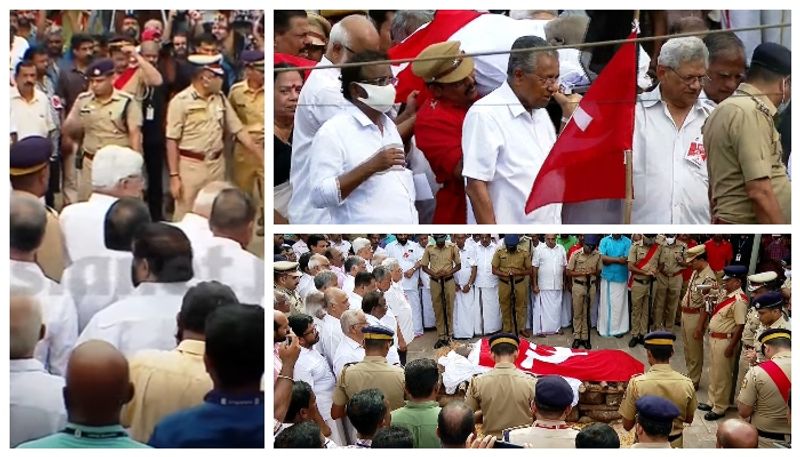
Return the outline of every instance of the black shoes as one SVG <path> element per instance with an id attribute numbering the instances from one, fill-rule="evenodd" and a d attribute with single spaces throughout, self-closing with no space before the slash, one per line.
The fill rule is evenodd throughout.
<path id="1" fill-rule="evenodd" d="M 712 411 L 708 411 L 704 416 L 705 419 L 711 421 L 715 421 L 719 419 L 724 417 L 724 414 L 719 414 Z"/>
<path id="2" fill-rule="evenodd" d="M 629 348 L 633 348 L 637 346 L 637 343 L 638 345 L 640 341 L 639 340 L 640 337 L 636 336 L 633 336 L 629 342 L 628 344 Z"/>
<path id="3" fill-rule="evenodd" d="M 712 410 L 712 406 L 708 404 L 704 403 L 699 403 L 697 407 L 698 410 L 705 411 L 710 411 Z"/>
<path id="4" fill-rule="evenodd" d="M 584 348 L 588 350 L 590 350 L 593 348 L 588 340 L 584 340 L 583 343 Z"/>
<path id="5" fill-rule="evenodd" d="M 583 343 L 583 340 L 575 339 L 572 344 L 571 347 L 572 349 L 576 349 L 580 347 Z"/>
<path id="6" fill-rule="evenodd" d="M 442 347 L 448 346 L 450 344 L 450 340 L 448 339 L 440 339 L 439 341 L 438 339 L 434 346 L 434 349 L 438 349 Z"/>

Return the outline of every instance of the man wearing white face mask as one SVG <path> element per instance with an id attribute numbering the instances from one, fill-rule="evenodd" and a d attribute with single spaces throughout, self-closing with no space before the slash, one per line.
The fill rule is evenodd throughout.
<path id="1" fill-rule="evenodd" d="M 685 243 L 676 239 L 676 234 L 666 235 L 666 244 L 659 250 L 654 300 L 653 329 L 663 329 L 671 332 L 674 324 L 678 304 L 681 298 L 680 294 L 683 281 L 682 273 L 687 264 L 685 260 L 687 247 Z"/>
<path id="2" fill-rule="evenodd" d="M 412 172 L 406 168 L 406 159 L 402 140 L 395 124 L 385 113 L 391 109 L 395 98 L 392 73 L 389 64 L 374 64 L 343 68 L 341 74 L 342 91 L 347 104 L 343 111 L 325 123 L 315 136 L 310 151 L 311 161 L 308 179 L 312 185 L 310 199 L 316 208 L 328 208 L 333 224 L 418 224 L 418 214 L 414 205 L 415 193 Z M 385 60 L 387 55 L 379 52 L 367 51 L 354 56 L 349 63 L 362 63 Z"/>
<path id="3" fill-rule="evenodd" d="M 709 117 L 703 128 L 705 150 L 708 156 L 709 196 L 713 223 L 765 223 L 776 224 L 789 223 L 791 218 L 791 191 L 786 168 L 781 160 L 782 148 L 779 135 L 775 126 L 774 116 L 791 99 L 791 51 L 779 44 L 767 42 L 758 46 L 754 52 L 747 74 L 747 83 L 742 83 L 732 97 L 723 101 Z"/>

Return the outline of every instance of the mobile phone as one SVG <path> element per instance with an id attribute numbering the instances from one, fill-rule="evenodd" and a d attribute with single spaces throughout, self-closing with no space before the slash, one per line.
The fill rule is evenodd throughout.
<path id="1" fill-rule="evenodd" d="M 523 446 L 514 444 L 504 441 L 500 440 L 496 441 L 493 447 L 495 448 L 504 449 L 511 449 L 524 448 Z"/>

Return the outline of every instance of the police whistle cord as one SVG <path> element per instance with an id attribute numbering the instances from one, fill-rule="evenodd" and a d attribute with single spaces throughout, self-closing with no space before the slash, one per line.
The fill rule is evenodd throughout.
<path id="1" fill-rule="evenodd" d="M 518 336 L 518 331 L 516 311 L 516 300 L 515 279 L 513 274 L 510 274 L 511 299 L 511 309 L 512 319 L 514 330 L 514 334 Z"/>
<path id="2" fill-rule="evenodd" d="M 406 63 L 422 61 L 451 60 L 468 57 L 478 57 L 518 53 L 525 53 L 551 51 L 563 49 L 579 49 L 612 46 L 630 42 L 637 43 L 666 40 L 673 38 L 714 35 L 720 33 L 753 31 L 780 28 L 791 28 L 791 22 L 783 22 L 781 23 L 727 29 L 711 30 L 700 33 L 696 32 L 688 32 L 646 37 L 640 37 L 630 40 L 626 38 L 587 43 L 583 43 L 514 49 L 495 51 L 488 51 L 445 56 L 403 58 L 399 59 L 388 59 L 365 62 L 322 65 L 273 69 L 274 72 L 295 71 L 306 71 L 322 69 L 338 69 L 370 65 L 387 64 L 395 66 Z"/>
<path id="3" fill-rule="evenodd" d="M 446 336 L 449 340 L 450 334 L 448 321 L 447 304 L 446 296 L 445 291 L 445 286 L 446 282 L 444 278 L 439 278 L 438 280 L 440 284 L 440 297 L 443 314 L 444 320 L 445 330 Z"/>

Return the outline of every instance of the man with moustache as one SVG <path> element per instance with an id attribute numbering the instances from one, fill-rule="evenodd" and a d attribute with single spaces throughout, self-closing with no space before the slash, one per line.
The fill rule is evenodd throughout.
<path id="1" fill-rule="evenodd" d="M 708 75 L 710 79 L 702 89 L 710 100 L 717 104 L 730 97 L 745 77 L 746 63 L 744 44 L 733 32 L 708 34 L 702 39 L 709 53 Z"/>
<path id="2" fill-rule="evenodd" d="M 433 224 L 465 224 L 467 220 L 466 194 L 464 188 L 464 179 L 462 175 L 463 161 L 461 134 L 467 110 L 478 97 L 474 74 L 474 60 L 470 57 L 461 57 L 460 42 L 455 40 L 431 45 L 420 53 L 418 59 L 440 57 L 440 60 L 417 60 L 412 65 L 412 71 L 424 80 L 432 96 L 418 111 L 415 127 L 416 145 L 424 154 L 442 187 L 435 195 L 436 205 L 433 217 Z"/>

